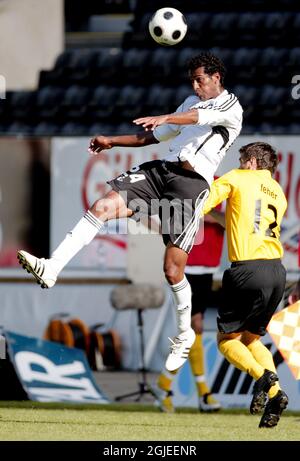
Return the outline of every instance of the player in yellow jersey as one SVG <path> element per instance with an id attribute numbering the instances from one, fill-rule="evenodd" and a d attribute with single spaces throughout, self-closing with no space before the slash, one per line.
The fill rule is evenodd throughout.
<path id="1" fill-rule="evenodd" d="M 222 201 L 226 200 L 225 226 L 227 233 L 228 255 L 232 266 L 224 272 L 222 283 L 223 299 L 218 314 L 218 343 L 219 349 L 229 362 L 239 369 L 247 373 L 256 380 L 253 391 L 253 396 L 249 411 L 254 414 L 264 411 L 258 427 L 272 427 L 277 425 L 283 410 L 287 407 L 288 397 L 280 388 L 272 355 L 259 339 L 266 333 L 266 328 L 284 293 L 286 272 L 281 262 L 283 251 L 279 238 L 280 234 L 280 225 L 287 206 L 286 198 L 279 184 L 272 177 L 278 163 L 276 152 L 268 143 L 256 142 L 242 147 L 240 151 L 240 168 L 232 170 L 218 179 L 213 183 L 209 197 L 205 204 L 204 213 L 208 213 Z"/>

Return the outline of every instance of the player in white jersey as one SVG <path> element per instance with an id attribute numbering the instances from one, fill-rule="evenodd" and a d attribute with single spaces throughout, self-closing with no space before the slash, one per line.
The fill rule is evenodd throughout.
<path id="1" fill-rule="evenodd" d="M 144 126 L 145 131 L 136 134 L 117 136 L 97 136 L 90 141 L 89 152 L 96 155 L 100 152 L 116 146 L 128 146 L 135 147 L 148 145 L 172 138 L 170 151 L 165 160 L 158 160 L 145 163 L 108 182 L 112 188 L 104 197 L 96 201 L 51 255 L 50 259 L 37 258 L 23 250 L 18 252 L 19 261 L 25 269 L 32 273 L 42 288 L 51 288 L 55 283 L 58 275 L 63 268 L 83 246 L 87 245 L 103 227 L 105 222 L 112 219 L 130 217 L 138 220 L 143 214 L 160 214 L 163 240 L 166 245 L 164 268 L 165 275 L 173 293 L 176 305 L 178 332 L 172 342 L 171 351 L 166 362 L 166 367 L 170 372 L 183 366 L 196 335 L 191 327 L 191 288 L 184 274 L 185 265 L 199 227 L 200 211 L 209 192 L 209 187 L 214 174 L 226 151 L 239 134 L 242 126 L 242 109 L 236 97 L 224 89 L 225 68 L 221 60 L 210 53 L 204 53 L 191 59 L 188 65 L 189 75 L 195 95 L 187 98 L 174 114 L 140 118 L 133 123 Z"/>

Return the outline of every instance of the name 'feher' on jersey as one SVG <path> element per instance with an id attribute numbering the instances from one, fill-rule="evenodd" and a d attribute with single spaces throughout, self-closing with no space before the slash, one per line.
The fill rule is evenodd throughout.
<path id="1" fill-rule="evenodd" d="M 165 141 L 174 138 L 171 142 L 169 149 L 170 153 L 166 156 L 166 160 L 171 161 L 188 161 L 197 173 L 203 176 L 209 184 L 213 181 L 214 174 L 225 154 L 228 149 L 240 133 L 242 126 L 242 118 L 243 110 L 236 96 L 226 90 L 216 97 L 202 102 L 196 95 L 190 96 L 177 108 L 176 112 L 183 112 L 193 109 L 198 109 L 198 123 L 194 125 L 185 125 L 165 124 L 154 129 L 154 135 L 158 141 Z"/>
<path id="2" fill-rule="evenodd" d="M 272 178 L 270 171 L 263 170 L 234 169 L 223 175 L 213 183 L 209 196 L 204 206 L 204 213 L 207 213 L 218 204 L 226 199 L 226 230 L 229 261 L 241 261 L 257 259 L 273 259 L 282 258 L 283 250 L 280 240 L 280 226 L 287 207 L 287 200 L 279 183 Z"/>

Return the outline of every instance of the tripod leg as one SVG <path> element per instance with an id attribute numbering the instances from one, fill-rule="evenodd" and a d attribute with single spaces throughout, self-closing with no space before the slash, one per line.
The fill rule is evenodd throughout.
<path id="1" fill-rule="evenodd" d="M 137 396 L 135 401 L 139 401 L 144 394 L 151 394 L 156 399 L 155 393 L 151 389 L 147 382 L 147 377 L 144 358 L 144 353 L 145 349 L 144 342 L 143 326 L 142 309 L 137 309 L 138 321 L 138 327 L 140 339 L 140 353 L 141 367 L 139 371 L 141 372 L 141 382 L 139 382 L 139 390 L 137 391 L 120 396 L 115 397 L 115 401 L 119 401 L 126 398 Z"/>

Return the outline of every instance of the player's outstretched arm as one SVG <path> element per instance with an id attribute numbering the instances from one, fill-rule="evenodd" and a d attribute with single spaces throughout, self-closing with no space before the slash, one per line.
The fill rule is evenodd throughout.
<path id="1" fill-rule="evenodd" d="M 152 131 L 158 126 L 165 124 L 174 124 L 181 125 L 196 124 L 198 121 L 198 112 L 195 108 L 185 112 L 180 112 L 169 114 L 155 116 L 141 117 L 132 121 L 137 125 L 142 125 L 146 131 L 150 130 Z"/>
<path id="2" fill-rule="evenodd" d="M 101 151 L 110 149 L 115 146 L 132 147 L 139 147 L 157 143 L 159 142 L 150 131 L 149 133 L 142 132 L 137 134 L 116 136 L 104 136 L 100 135 L 95 137 L 91 139 L 89 147 L 88 152 L 95 155 L 101 152 Z"/>

